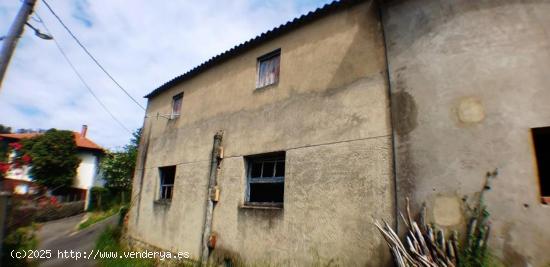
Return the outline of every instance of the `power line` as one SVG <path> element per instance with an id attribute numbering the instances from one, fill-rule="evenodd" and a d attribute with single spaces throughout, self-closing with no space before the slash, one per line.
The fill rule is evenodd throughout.
<path id="1" fill-rule="evenodd" d="M 49 4 L 44 0 L 42 0 L 46 6 L 49 10 L 55 17 L 65 29 L 77 43 L 85 52 L 95 63 L 125 94 L 135 103 L 143 110 L 145 111 L 145 108 L 135 99 L 117 82 L 114 78 L 98 61 L 89 51 L 79 40 L 73 33 L 65 24 L 61 19 L 53 10 Z"/>
<path id="2" fill-rule="evenodd" d="M 117 119 L 114 115 L 98 97 L 93 91 L 89 85 L 86 82 L 63 50 L 57 41 L 56 38 L 52 38 L 56 46 L 61 54 L 67 62 L 76 75 L 85 87 L 95 99 L 102 107 L 112 118 L 114 120 L 124 129 L 129 133 L 132 134 L 132 133 L 121 121 Z M 53 36 L 51 32 L 45 24 L 45 23 L 38 14 L 39 13 L 35 12 L 36 15 L 50 36 Z"/>

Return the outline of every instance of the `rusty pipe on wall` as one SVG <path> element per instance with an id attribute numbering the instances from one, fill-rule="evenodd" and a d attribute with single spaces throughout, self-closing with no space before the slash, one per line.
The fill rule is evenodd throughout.
<path id="1" fill-rule="evenodd" d="M 222 141 L 223 137 L 223 131 L 218 131 L 214 136 L 213 147 L 211 157 L 210 172 L 208 184 L 208 192 L 206 200 L 206 207 L 204 224 L 203 231 L 202 245 L 201 260 L 202 266 L 206 266 L 208 260 L 209 254 L 209 242 L 212 231 L 212 227 L 213 213 L 215 204 L 215 200 L 211 195 L 218 195 L 214 193 L 217 191 L 217 181 L 218 171 L 221 161 L 223 157 Z"/>

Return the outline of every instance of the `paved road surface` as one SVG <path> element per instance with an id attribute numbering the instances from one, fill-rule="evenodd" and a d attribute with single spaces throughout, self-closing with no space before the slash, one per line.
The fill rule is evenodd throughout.
<path id="1" fill-rule="evenodd" d="M 94 248 L 95 242 L 103 230 L 109 225 L 116 225 L 118 218 L 118 214 L 80 231 L 76 231 L 76 227 L 83 219 L 85 214 L 81 214 L 75 216 L 44 223 L 38 233 L 39 245 L 39 249 L 48 249 L 52 251 L 52 258 L 47 260 L 40 261 L 40 266 L 61 266 L 65 267 L 76 266 L 95 266 L 94 260 L 81 259 L 77 260 L 68 258 L 58 258 L 58 251 L 68 251 L 89 252 Z"/>

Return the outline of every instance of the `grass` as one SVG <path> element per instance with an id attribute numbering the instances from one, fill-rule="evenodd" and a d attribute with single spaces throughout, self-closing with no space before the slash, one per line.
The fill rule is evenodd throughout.
<path id="1" fill-rule="evenodd" d="M 121 230 L 120 227 L 112 227 L 108 226 L 102 233 L 96 243 L 95 250 L 111 253 L 116 252 L 119 256 L 126 250 L 121 246 L 119 242 L 121 234 Z M 106 257 L 98 257 L 99 266 L 108 267 L 127 267 L 125 266 L 132 267 L 130 266 L 145 267 L 154 266 L 156 262 L 152 259 L 136 259 L 121 257 L 123 258 L 117 257 L 108 258 Z"/>
<path id="2" fill-rule="evenodd" d="M 81 230 L 86 228 L 113 215 L 117 213 L 119 213 L 118 212 L 120 208 L 119 206 L 116 206 L 106 211 L 96 211 L 92 212 L 84 222 L 82 222 L 78 225 L 78 229 Z"/>
<path id="3" fill-rule="evenodd" d="M 198 260 L 190 259 L 180 261 L 167 259 L 164 264 L 158 259 L 130 258 L 124 257 L 120 257 L 125 252 L 131 252 L 120 244 L 121 228 L 108 226 L 102 233 L 96 242 L 95 250 L 112 254 L 117 253 L 117 257 L 105 257 L 98 256 L 96 259 L 99 267 L 129 267 L 133 266 L 142 267 L 150 267 L 160 265 L 184 267 L 199 267 L 201 266 Z M 271 267 L 288 266 L 288 264 L 274 264 L 267 262 L 248 264 L 239 261 L 230 263 L 221 261 L 221 266 L 244 267 Z M 339 265 L 331 261 L 327 263 L 322 263 L 319 261 L 310 266 L 315 267 L 335 267 Z M 216 263 L 211 262 L 206 267 L 215 267 L 220 266 L 220 262 Z"/>

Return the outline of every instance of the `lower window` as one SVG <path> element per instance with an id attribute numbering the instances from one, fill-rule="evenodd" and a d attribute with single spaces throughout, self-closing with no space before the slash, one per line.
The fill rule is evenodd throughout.
<path id="1" fill-rule="evenodd" d="M 161 167 L 159 168 L 160 180 L 160 191 L 159 200 L 171 200 L 173 195 L 173 190 L 176 170 L 176 166 L 167 166 L 165 167 Z"/>
<path id="2" fill-rule="evenodd" d="M 247 169 L 247 190 L 246 201 L 248 204 L 259 205 L 277 205 L 279 206 L 283 204 L 284 196 L 285 161 L 285 152 L 276 152 L 278 153 L 273 153 L 255 156 L 250 156 L 246 157 Z"/>
<path id="3" fill-rule="evenodd" d="M 550 127 L 544 127 L 540 128 L 533 128 L 532 133 L 534 144 L 538 168 L 540 191 L 543 204 L 550 204 Z"/>

